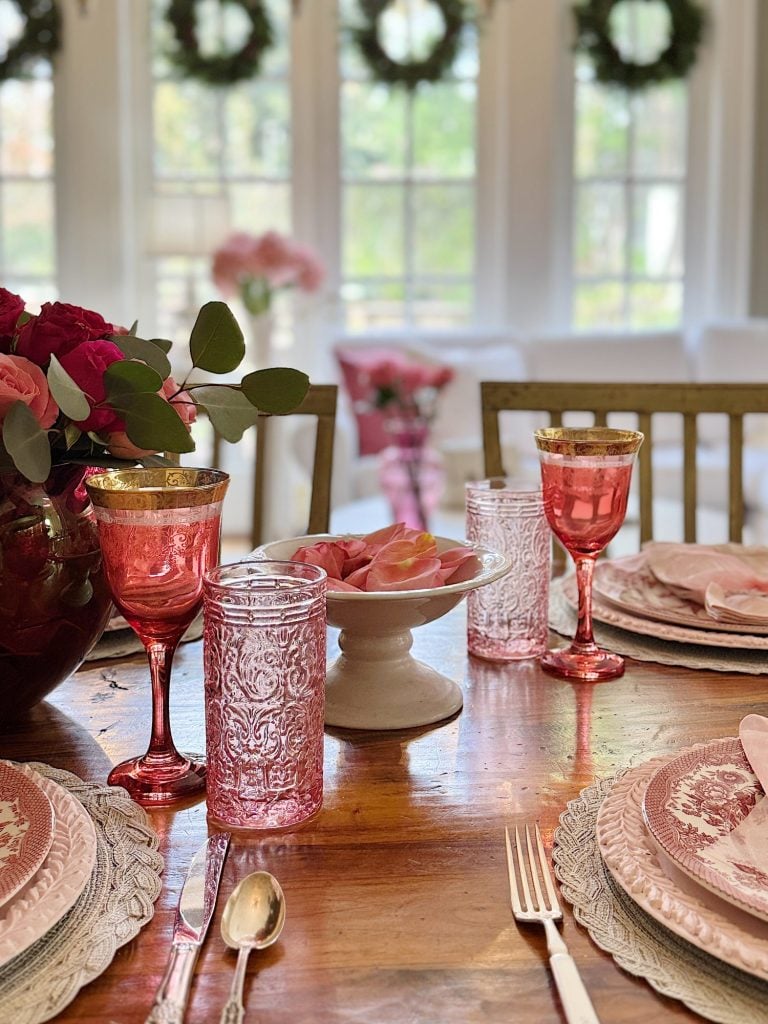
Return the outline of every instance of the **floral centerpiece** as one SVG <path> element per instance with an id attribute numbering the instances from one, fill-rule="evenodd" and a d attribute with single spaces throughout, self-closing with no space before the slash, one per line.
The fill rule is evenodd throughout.
<path id="1" fill-rule="evenodd" d="M 246 354 L 242 332 L 226 304 L 211 301 L 200 310 L 188 343 L 195 382 L 188 377 L 179 382 L 172 376 L 168 340 L 139 338 L 135 325 L 129 330 L 106 321 L 99 313 L 61 302 L 45 303 L 38 314 L 29 313 L 21 297 L 0 287 L 0 665 L 0 719 L 37 701 L 78 666 L 103 629 L 110 609 L 110 596 L 102 570 L 97 538 L 83 481 L 90 468 L 163 463 L 164 455 L 192 452 L 195 446 L 190 430 L 199 410 L 204 409 L 217 431 L 229 441 L 238 441 L 261 413 L 286 413 L 301 403 L 309 385 L 305 374 L 285 367 L 247 373 L 238 383 L 199 382 L 199 371 L 231 375 Z"/>
<path id="2" fill-rule="evenodd" d="M 431 422 L 434 418 L 440 393 L 453 378 L 455 372 L 448 366 L 424 363 L 399 355 L 383 359 L 368 369 L 368 396 L 362 401 L 366 407 L 380 410 L 385 418 L 385 425 L 392 437 L 393 445 L 383 453 L 380 476 L 382 485 L 390 500 L 395 518 L 418 530 L 428 530 L 429 511 L 439 498 L 442 482 L 442 470 L 437 458 L 427 447 Z"/>
<path id="3" fill-rule="evenodd" d="M 255 317 L 271 309 L 274 296 L 279 291 L 294 288 L 310 293 L 318 291 L 324 278 L 324 270 L 319 260 L 309 247 L 295 242 L 274 231 L 269 231 L 259 236 L 243 232 L 234 233 L 213 253 L 212 276 L 215 283 L 225 297 L 239 296 L 246 310 Z"/>

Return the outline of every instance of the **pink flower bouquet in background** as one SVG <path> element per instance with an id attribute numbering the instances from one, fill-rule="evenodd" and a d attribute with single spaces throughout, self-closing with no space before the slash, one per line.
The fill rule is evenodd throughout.
<path id="1" fill-rule="evenodd" d="M 392 506 L 393 517 L 416 529 L 427 530 L 430 511 L 436 506 L 442 491 L 443 475 L 440 457 L 428 448 L 429 430 L 441 391 L 454 378 L 453 370 L 448 366 L 418 362 L 403 355 L 394 354 L 370 366 L 367 377 L 368 389 L 366 404 L 381 411 L 385 417 L 385 425 L 392 438 L 392 446 L 383 451 L 380 472 L 380 483 Z"/>
<path id="2" fill-rule="evenodd" d="M 141 339 L 135 332 L 109 322 L 96 312 L 63 302 L 46 302 L 37 316 L 26 310 L 23 298 L 0 287 L 0 472 L 14 469 L 33 482 L 44 483 L 54 464 L 119 465 L 119 460 L 138 460 L 153 457 L 157 452 L 180 453 L 195 451 L 190 431 L 200 406 L 205 409 L 215 428 L 229 441 L 238 441 L 246 428 L 255 424 L 260 412 L 288 412 L 301 402 L 310 383 L 304 373 L 283 367 L 249 373 L 238 383 L 178 383 L 171 374 L 170 341 Z M 239 366 L 245 356 L 244 336 L 226 304 L 212 301 L 201 308 L 190 338 L 191 367 L 214 374 L 229 374 Z"/>
<path id="3" fill-rule="evenodd" d="M 329 591 L 386 592 L 430 589 L 450 583 L 469 567 L 475 572 L 480 562 L 470 548 L 460 547 L 451 548 L 438 554 L 436 540 L 431 534 L 408 528 L 404 523 L 398 523 L 362 537 L 320 542 L 300 548 L 291 556 L 292 560 L 319 566 L 327 572 Z"/>
<path id="4" fill-rule="evenodd" d="M 324 278 L 324 270 L 316 255 L 306 246 L 295 242 L 274 231 L 269 231 L 257 237 L 244 232 L 234 233 L 216 250 L 213 257 L 212 274 L 214 282 L 225 297 L 239 296 L 250 314 L 258 315 L 270 309 L 274 293 L 294 287 L 309 293 L 318 291 Z"/>

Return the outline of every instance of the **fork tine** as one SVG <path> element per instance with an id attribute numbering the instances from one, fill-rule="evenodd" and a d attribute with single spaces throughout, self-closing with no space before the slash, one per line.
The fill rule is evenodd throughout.
<path id="1" fill-rule="evenodd" d="M 542 874 L 548 897 L 550 909 L 557 913 L 561 913 L 561 909 L 557 893 L 547 861 L 542 841 L 538 822 L 535 822 L 535 830 L 537 847 Z"/>
<path id="2" fill-rule="evenodd" d="M 528 857 L 533 885 L 537 901 L 537 910 L 542 911 L 550 909 L 544 902 L 539 877 L 541 867 L 537 870 L 537 858 L 534 853 L 532 845 L 530 827 L 526 823 L 525 830 L 525 835 Z"/>
<path id="3" fill-rule="evenodd" d="M 512 849 L 510 839 L 509 830 L 505 827 L 507 862 L 509 879 L 510 895 L 513 913 L 518 914 L 522 913 L 522 908 L 520 902 L 517 882 L 515 872 Z"/>
<path id="4" fill-rule="evenodd" d="M 523 858 L 520 834 L 518 827 L 516 825 L 515 830 L 515 841 L 519 871 L 519 878 L 522 888 L 525 905 L 524 910 L 529 911 L 533 910 L 527 875 L 525 868 L 525 862 Z"/>

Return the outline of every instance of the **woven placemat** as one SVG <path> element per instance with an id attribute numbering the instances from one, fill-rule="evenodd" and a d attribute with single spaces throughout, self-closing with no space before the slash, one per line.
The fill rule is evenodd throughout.
<path id="1" fill-rule="evenodd" d="M 572 904 L 576 920 L 585 927 L 596 944 L 611 954 L 623 970 L 646 979 L 660 993 L 680 1001 L 700 1015 L 719 1024 L 768 1024 L 768 983 L 731 967 L 680 938 L 642 911 L 612 878 L 601 857 L 596 836 L 596 820 L 599 807 L 616 778 L 599 782 L 583 790 L 577 799 L 570 802 L 555 833 L 554 863 L 564 897 Z"/>
<path id="2" fill-rule="evenodd" d="M 43 764 L 33 763 L 30 767 L 63 787 L 83 804 L 94 823 L 97 839 L 96 863 L 89 882 L 73 907 L 46 935 L 0 969 L 0 1020 L 15 1024 L 40 1024 L 58 1014 L 74 999 L 81 988 L 103 972 L 109 965 L 119 947 L 130 941 L 153 916 L 155 902 L 161 890 L 162 858 L 157 851 L 158 838 L 145 812 L 132 802 L 124 790 L 87 783 L 72 774 Z"/>
<path id="3" fill-rule="evenodd" d="M 757 675 L 766 673 L 767 651 L 716 647 L 676 642 L 633 633 L 616 627 L 595 621 L 593 627 L 596 642 L 610 651 L 638 660 L 668 665 L 725 672 L 738 672 Z M 562 593 L 563 579 L 553 582 L 551 589 L 549 621 L 550 628 L 564 636 L 571 637 L 575 634 L 577 616 L 575 611 Z"/>

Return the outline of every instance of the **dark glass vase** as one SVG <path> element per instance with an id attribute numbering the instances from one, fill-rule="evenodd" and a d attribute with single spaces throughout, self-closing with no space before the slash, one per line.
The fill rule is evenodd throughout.
<path id="1" fill-rule="evenodd" d="M 96 525 L 83 481 L 89 470 L 71 465 L 56 467 L 44 484 L 35 484 L 12 472 L 0 472 L 0 723 L 14 718 L 33 706 L 78 668 L 103 631 L 111 610 L 111 597 L 103 572 Z"/>

